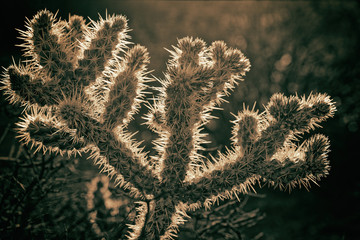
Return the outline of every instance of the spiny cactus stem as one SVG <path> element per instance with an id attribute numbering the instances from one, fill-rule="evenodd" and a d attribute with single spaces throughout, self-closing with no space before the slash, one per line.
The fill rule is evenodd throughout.
<path id="1" fill-rule="evenodd" d="M 141 158 L 145 157 L 140 153 L 130 151 L 129 147 L 125 144 L 121 142 L 117 141 L 113 141 L 114 138 L 111 133 L 109 136 L 100 141 L 99 141 L 97 145 L 100 151 L 100 154 L 108 159 L 108 163 L 116 169 L 123 176 L 125 181 L 133 183 L 135 187 L 144 192 L 144 196 L 157 192 L 156 188 L 158 188 L 160 184 L 158 179 L 154 176 L 151 170 L 141 164 Z M 112 137 L 112 141 L 109 143 L 109 137 Z"/>
<path id="2" fill-rule="evenodd" d="M 125 47 L 125 40 L 127 37 L 126 32 L 128 31 L 127 26 L 127 21 L 125 17 L 121 16 L 110 16 L 105 19 L 101 18 L 99 22 L 92 21 L 92 30 L 86 31 L 86 43 L 81 47 L 84 49 L 83 54 L 83 58 L 79 59 L 78 64 L 79 65 L 75 72 L 76 78 L 81 79 L 81 85 L 86 86 L 90 84 L 93 81 L 101 74 L 108 62 L 113 56 L 113 50 L 120 44 L 124 45 L 120 47 Z"/>

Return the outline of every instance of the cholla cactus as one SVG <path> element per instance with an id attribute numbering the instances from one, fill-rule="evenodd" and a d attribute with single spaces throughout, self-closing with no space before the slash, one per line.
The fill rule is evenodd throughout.
<path id="1" fill-rule="evenodd" d="M 212 118 L 211 111 L 218 106 L 250 68 L 249 60 L 238 50 L 230 48 L 222 41 L 213 42 L 208 48 L 202 40 L 188 37 L 179 40 L 174 50 L 169 50 L 171 56 L 164 79 L 160 81 L 159 95 L 149 105 L 149 113 L 144 117 L 147 125 L 160 136 L 154 143 L 157 151 L 156 156 L 148 156 L 125 128 L 139 108 L 145 94 L 148 54 L 144 47 L 137 45 L 128 49 L 126 19 L 122 16 L 107 16 L 87 26 L 80 16 L 73 16 L 67 21 L 57 21 L 53 14 L 45 10 L 39 12 L 27 25 L 27 30 L 21 32 L 24 39 L 25 54 L 28 58 L 24 65 L 13 65 L 6 69 L 2 82 L 4 90 L 11 103 L 19 102 L 29 108 L 19 125 L 18 131 L 21 140 L 39 150 L 71 155 L 91 150 L 91 158 L 114 180 L 118 187 L 125 189 L 138 201 L 137 216 L 129 234 L 128 239 L 172 239 L 187 216 L 186 212 L 202 207 L 207 208 L 222 199 L 235 197 L 253 190 L 254 184 L 261 181 L 282 189 L 290 189 L 298 185 L 308 188 L 311 181 L 315 182 L 328 173 L 329 167 L 327 156 L 329 141 L 325 136 L 317 134 L 299 144 L 299 135 L 313 129 L 334 114 L 335 108 L 330 98 L 324 94 L 313 94 L 308 97 L 274 95 L 262 113 L 246 108 L 235 115 L 232 144 L 226 153 L 220 153 L 210 160 L 201 155 L 202 144 L 206 143 L 202 127 Z"/>

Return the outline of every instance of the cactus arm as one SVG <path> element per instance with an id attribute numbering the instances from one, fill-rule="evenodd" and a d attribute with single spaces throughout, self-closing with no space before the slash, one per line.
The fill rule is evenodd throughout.
<path id="1" fill-rule="evenodd" d="M 192 88 L 200 82 L 201 76 L 193 73 L 199 70 L 199 62 L 198 55 L 191 52 L 194 51 L 200 52 L 204 47 L 200 41 L 190 41 L 193 39 L 183 39 L 179 41 L 177 52 L 173 52 L 173 58 L 169 63 L 167 72 L 165 75 L 165 79 L 162 83 L 161 94 L 158 98 L 159 111 L 163 118 L 162 129 L 165 129 L 162 137 L 163 141 L 159 147 L 160 172 L 162 181 L 171 188 L 175 188 L 185 177 L 186 172 L 188 168 L 188 164 L 195 155 L 194 153 L 200 145 L 196 143 L 196 137 L 194 137 L 195 129 L 199 116 L 196 112 L 196 92 Z"/>
<path id="2" fill-rule="evenodd" d="M 211 63 L 211 67 L 213 70 L 213 74 L 211 77 L 211 84 L 205 87 L 201 93 L 202 97 L 203 108 L 202 110 L 207 112 L 212 110 L 214 105 L 219 105 L 223 101 L 222 97 L 229 94 L 229 90 L 233 89 L 237 83 L 237 81 L 242 80 L 242 78 L 250 69 L 250 62 L 243 54 L 240 50 L 228 48 L 224 42 L 220 41 L 214 41 L 208 50 L 208 57 Z"/>
<path id="3" fill-rule="evenodd" d="M 269 161 L 265 162 L 264 167 L 260 174 L 264 181 L 270 185 L 282 189 L 288 189 L 289 191 L 296 186 L 303 186 L 308 189 L 311 181 L 317 185 L 316 181 L 328 174 L 330 167 L 327 157 L 329 142 L 328 138 L 321 134 L 317 134 L 303 142 L 303 144 L 297 148 L 286 148 L 281 151 Z"/>
<path id="4" fill-rule="evenodd" d="M 116 70 L 113 70 L 114 74 L 108 73 L 114 76 L 110 78 L 111 84 L 107 101 L 104 107 L 105 110 L 102 117 L 104 122 L 112 129 L 120 125 L 124 126 L 133 119 L 132 117 L 138 110 L 142 101 L 144 94 L 146 78 L 144 76 L 146 72 L 146 64 L 150 63 L 146 48 L 139 45 L 136 45 L 127 52 L 124 57 L 122 62 L 116 61 Z"/>
<path id="5" fill-rule="evenodd" d="M 302 99 L 296 96 L 287 97 L 282 94 L 274 94 L 271 98 L 267 106 L 264 115 L 263 125 L 266 125 L 260 135 L 259 140 L 254 143 L 254 147 L 259 150 L 254 155 L 262 155 L 261 159 L 268 160 L 285 145 L 289 144 L 293 141 L 297 141 L 297 136 L 321 126 L 319 124 L 334 115 L 335 107 L 331 99 L 326 94 L 310 94 L 308 98 L 303 97 Z"/>
<path id="6" fill-rule="evenodd" d="M 329 165 L 326 159 L 329 143 L 323 135 L 315 135 L 300 146 L 294 145 L 297 140 L 295 136 L 315 128 L 321 122 L 332 116 L 335 110 L 334 104 L 329 97 L 323 94 L 312 94 L 307 98 L 300 99 L 296 95 L 289 98 L 282 95 L 277 94 L 272 97 L 263 114 L 258 114 L 247 109 L 237 115 L 232 137 L 234 148 L 226 154 L 219 154 L 218 158 L 214 159 L 215 164 L 211 164 L 202 172 L 195 173 L 192 177 L 188 178 L 189 182 L 186 187 L 187 197 L 190 203 L 195 201 L 204 202 L 207 206 L 218 198 L 230 197 L 237 191 L 244 193 L 251 189 L 257 180 L 262 179 L 272 185 L 287 189 L 291 189 L 298 184 L 307 187 L 309 181 L 315 181 L 328 174 Z"/>
<path id="7" fill-rule="evenodd" d="M 68 50 L 69 59 L 73 66 L 76 66 L 77 64 L 78 55 L 81 54 L 81 50 L 80 43 L 84 42 L 85 38 L 84 34 L 87 28 L 87 25 L 85 24 L 85 20 L 82 16 L 74 15 L 70 15 L 68 21 L 63 21 L 64 35 L 62 39 L 61 40 L 66 46 Z"/>
<path id="8" fill-rule="evenodd" d="M 74 33 L 77 37 L 80 33 L 75 34 L 75 32 L 80 30 L 69 31 L 68 27 L 77 27 L 84 28 L 77 25 L 83 24 L 83 22 L 71 18 L 70 22 L 64 25 L 63 21 L 56 22 L 56 16 L 47 10 L 43 10 L 38 12 L 32 20 L 28 20 L 27 25 L 27 30 L 24 31 L 20 30 L 21 38 L 26 42 L 20 46 L 25 48 L 25 56 L 30 58 L 27 62 L 25 66 L 10 66 L 2 81 L 7 93 L 10 97 L 10 101 L 20 102 L 24 105 L 30 106 L 32 104 L 37 104 L 41 106 L 51 106 L 55 105 L 62 94 L 67 94 L 74 87 L 73 83 L 73 71 L 76 63 L 72 60 L 74 53 L 74 44 L 68 41 L 73 41 Z"/>
<path id="9" fill-rule="evenodd" d="M 40 78 L 36 75 L 32 74 L 32 69 L 28 66 L 18 65 L 20 66 L 12 65 L 7 68 L 3 75 L 1 89 L 5 91 L 5 96 L 6 94 L 11 103 L 19 103 L 25 106 L 29 106 L 32 104 L 37 104 L 40 106 L 51 105 L 55 104 L 56 100 L 54 97 L 58 96 L 60 94 L 60 90 L 57 85 L 52 82 L 45 82 Z"/>
<path id="10" fill-rule="evenodd" d="M 33 108 L 31 114 L 27 114 L 23 117 L 21 122 L 17 123 L 18 126 L 17 131 L 19 133 L 18 138 L 23 142 L 31 146 L 31 147 L 35 147 L 35 151 L 54 152 L 63 155 L 65 154 L 69 156 L 79 154 L 87 150 L 87 145 L 83 139 L 76 136 L 75 132 L 69 129 L 65 126 L 60 123 L 59 120 L 51 116 L 38 108 Z"/>
<path id="11" fill-rule="evenodd" d="M 114 49 L 124 47 L 127 28 L 126 19 L 122 16 L 107 16 L 106 20 L 102 19 L 97 23 L 93 22 L 93 31 L 87 33 L 88 47 L 84 49 L 83 57 L 79 61 L 75 74 L 79 79 L 78 83 L 83 90 L 91 81 L 98 77 L 97 83 L 99 83 L 106 78 L 110 79 L 109 90 L 105 88 L 96 89 L 97 86 L 103 86 L 109 83 L 95 84 L 89 92 L 79 91 L 69 98 L 65 96 L 63 100 L 59 102 L 57 113 L 70 129 L 76 129 L 76 133 L 83 138 L 90 144 L 96 145 L 100 154 L 94 154 L 96 163 L 108 166 L 106 171 L 111 175 L 117 175 L 121 181 L 120 186 L 125 185 L 130 182 L 145 195 L 155 188 L 158 181 L 147 166 L 146 156 L 138 146 L 124 130 L 123 122 L 129 119 L 138 107 L 144 86 L 143 82 L 148 56 L 145 48 L 136 46 L 129 50 L 123 58 L 117 57 L 119 52 L 115 53 Z M 93 91 L 98 91 L 104 98 L 90 96 Z M 115 128 L 121 124 L 119 131 Z M 138 79 L 138 83 L 133 81 Z"/>
<path id="12" fill-rule="evenodd" d="M 185 38 L 180 39 L 171 59 L 165 76 L 165 80 L 161 82 L 163 87 L 159 90 L 161 94 L 156 101 L 147 117 L 148 124 L 162 136 L 158 142 L 160 166 L 161 185 L 162 189 L 161 194 L 157 196 L 154 208 L 150 214 L 149 222 L 150 226 L 146 232 L 147 239 L 151 239 L 154 235 L 156 240 L 160 236 L 165 239 L 171 238 L 177 231 L 177 225 L 183 223 L 187 208 L 182 202 L 186 200 L 187 190 L 183 182 L 190 169 L 191 162 L 197 162 L 201 156 L 197 153 L 201 148 L 200 144 L 204 142 L 202 138 L 201 127 L 211 116 L 207 114 L 214 106 L 219 98 L 226 94 L 226 89 L 233 87 L 234 81 L 244 74 L 249 63 L 239 66 L 240 61 L 245 59 L 243 55 L 231 50 L 219 54 L 223 59 L 211 64 L 204 63 L 211 58 L 206 53 L 210 51 L 200 39 Z M 169 209 L 170 205 L 175 207 Z M 207 98 L 207 94 L 212 95 Z M 160 205 L 166 203 L 163 207 Z"/>
<path id="13" fill-rule="evenodd" d="M 138 146 L 136 143 L 131 140 L 131 136 L 122 129 L 116 132 L 106 127 L 91 116 L 91 104 L 86 103 L 82 103 L 81 98 L 75 98 L 71 99 L 66 99 L 59 103 L 58 115 L 68 128 L 76 130 L 76 134 L 79 138 L 83 138 L 88 144 L 94 144 L 99 150 L 98 158 L 94 160 L 100 164 L 104 161 L 115 169 L 110 174 L 122 175 L 123 180 L 122 185 L 130 182 L 141 191 L 148 193 L 154 190 L 158 182 L 157 178 L 153 175 L 151 171 L 146 165 L 146 156 Z M 100 156 L 107 158 L 105 159 L 101 158 Z"/>
<path id="14" fill-rule="evenodd" d="M 220 98 L 227 93 L 227 89 L 234 87 L 235 80 L 241 78 L 249 68 L 249 62 L 240 51 L 229 49 L 221 42 L 214 43 L 210 48 L 206 48 L 206 44 L 201 39 L 193 39 L 188 37 L 179 40 L 175 51 L 171 51 L 172 57 L 168 65 L 168 69 L 165 75 L 166 79 L 163 83 L 163 88 L 159 91 L 165 93 L 159 97 L 159 106 L 160 115 L 163 116 L 163 125 L 166 130 L 161 139 L 168 139 L 160 142 L 164 143 L 163 147 L 160 147 L 161 176 L 164 182 L 176 181 L 180 183 L 184 180 L 189 169 L 189 163 L 201 162 L 201 157 L 197 152 L 202 149 L 201 144 L 205 142 L 202 138 L 205 135 L 201 133 L 201 127 L 211 116 L 207 113 L 214 108 L 215 102 L 220 102 Z"/>
<path id="15" fill-rule="evenodd" d="M 322 135 L 315 135 L 305 141 L 299 148 L 284 149 L 270 160 L 266 161 L 259 165 L 248 155 L 241 158 L 241 162 L 236 160 L 236 152 L 226 155 L 221 156 L 218 163 L 213 166 L 210 166 L 208 170 L 203 173 L 203 177 L 198 181 L 186 186 L 186 195 L 184 198 L 191 204 L 195 203 L 199 204 L 203 203 L 205 207 L 209 207 L 219 199 L 230 198 L 234 197 L 238 193 L 246 193 L 254 190 L 253 186 L 257 181 L 261 179 L 272 186 L 290 190 L 297 186 L 304 186 L 307 190 L 310 186 L 310 182 L 315 183 L 321 178 L 327 175 L 330 169 L 327 157 L 329 143 L 327 138 Z"/>
<path id="16" fill-rule="evenodd" d="M 27 23 L 27 31 L 20 31 L 25 42 L 22 46 L 25 48 L 25 56 L 29 56 L 37 69 L 45 75 L 49 77 L 49 81 L 59 82 L 62 79 L 66 77 L 69 72 L 73 67 L 69 59 L 68 52 L 64 43 L 60 41 L 60 37 L 63 33 L 63 29 L 60 23 L 56 21 L 56 16 L 47 10 L 43 10 L 36 14 L 34 18 Z"/>
<path id="17" fill-rule="evenodd" d="M 133 141 L 128 133 L 124 132 L 117 132 L 116 134 L 112 133 L 108 134 L 108 140 L 106 137 L 101 139 L 97 145 L 100 155 L 106 157 L 107 161 L 111 166 L 122 175 L 124 179 L 124 183 L 128 182 L 132 184 L 143 193 L 143 196 L 150 195 L 154 194 L 158 189 L 160 184 L 158 178 L 154 175 L 152 171 L 148 165 L 146 155 L 138 145 L 138 144 Z"/>
<path id="18" fill-rule="evenodd" d="M 107 16 L 106 19 L 100 18 L 99 22 L 92 21 L 92 27 L 87 28 L 85 40 L 81 46 L 83 55 L 78 61 L 78 66 L 75 72 L 75 78 L 80 86 L 88 86 L 92 82 L 94 82 L 97 77 L 99 77 L 104 70 L 110 59 L 114 58 L 113 51 L 116 49 L 121 49 L 125 47 L 127 42 L 125 40 L 128 36 L 126 35 L 127 29 L 127 19 L 123 16 Z"/>

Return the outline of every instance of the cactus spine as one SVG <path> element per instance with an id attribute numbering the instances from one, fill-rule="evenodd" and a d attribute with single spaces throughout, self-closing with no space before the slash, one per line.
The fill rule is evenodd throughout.
<path id="1" fill-rule="evenodd" d="M 87 25 L 81 16 L 71 16 L 68 21 L 56 20 L 56 16 L 47 10 L 41 10 L 33 19 L 28 21 L 26 30 L 21 32 L 24 42 L 26 62 L 8 67 L 3 75 L 1 88 L 11 103 L 20 103 L 28 109 L 18 126 L 20 140 L 40 151 L 71 155 L 89 151 L 96 164 L 113 179 L 118 186 L 127 190 L 138 201 L 137 218 L 128 235 L 128 239 L 171 239 L 176 237 L 178 225 L 183 223 L 188 212 L 203 207 L 208 208 L 218 200 L 235 197 L 253 190 L 254 185 L 260 180 L 280 189 L 290 189 L 299 185 L 308 188 L 311 181 L 315 182 L 329 173 L 329 164 L 327 157 L 330 142 L 325 136 L 317 134 L 299 144 L 299 135 L 313 129 L 326 119 L 333 116 L 335 108 L 331 98 L 324 94 L 312 94 L 308 97 L 286 96 L 278 93 L 272 96 L 263 113 L 246 108 L 235 115 L 231 146 L 226 153 L 220 153 L 210 161 L 199 153 L 205 140 L 202 128 L 212 117 L 210 112 L 219 105 L 250 69 L 249 61 L 240 50 L 229 48 L 223 41 L 217 41 L 208 46 L 201 39 L 188 37 L 179 40 L 178 45 L 169 51 L 171 55 L 164 78 L 160 82 L 159 93 L 152 104 L 148 103 L 149 111 L 144 118 L 148 126 L 160 136 L 153 142 L 158 154 L 149 157 L 125 128 L 144 100 L 145 91 L 150 80 L 146 75 L 149 58 L 146 48 L 137 44 L 129 49 L 127 19 L 123 16 L 107 16 Z"/>

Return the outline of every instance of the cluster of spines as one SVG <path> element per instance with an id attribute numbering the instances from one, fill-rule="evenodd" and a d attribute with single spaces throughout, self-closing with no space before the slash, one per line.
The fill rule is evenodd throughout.
<path id="1" fill-rule="evenodd" d="M 133 197 L 148 203 L 139 203 L 139 214 L 128 238 L 135 239 L 140 235 L 148 239 L 158 238 L 169 239 L 175 236 L 179 224 L 183 223 L 187 211 L 203 206 L 208 207 L 221 199 L 236 197 L 238 193 L 253 191 L 253 185 L 258 181 L 262 180 L 272 185 L 290 189 L 298 184 L 308 187 L 309 181 L 315 181 L 327 174 L 329 167 L 327 156 L 329 141 L 322 135 L 315 135 L 298 146 L 296 142 L 302 133 L 309 131 L 334 114 L 335 108 L 330 98 L 323 94 L 311 94 L 308 98 L 295 96 L 287 97 L 281 94 L 273 95 L 263 114 L 246 108 L 235 116 L 232 140 L 232 148 L 208 161 L 199 153 L 205 143 L 202 127 L 212 118 L 211 111 L 220 105 L 228 94 L 250 69 L 250 62 L 239 50 L 230 48 L 222 41 L 215 41 L 208 48 L 203 40 L 187 37 L 179 40 L 171 55 L 164 80 L 159 80 L 162 86 L 156 89 L 159 93 L 153 104 L 148 103 L 150 112 L 145 116 L 146 124 L 160 135 L 154 144 L 159 154 L 149 157 L 126 130 L 126 125 L 139 108 L 145 93 L 146 84 L 149 80 L 146 76 L 149 57 L 145 48 L 138 45 L 128 49 L 126 19 L 122 16 L 109 16 L 88 26 L 81 17 L 73 16 L 67 21 L 56 21 L 54 15 L 46 10 L 40 12 L 28 23 L 27 30 L 21 32 L 25 41 L 25 55 L 31 58 L 26 65 L 12 66 L 6 70 L 2 81 L 3 87 L 11 102 L 21 102 L 32 109 L 19 125 L 20 138 L 26 143 L 34 145 L 39 150 L 72 154 L 91 149 L 91 158 L 112 178 L 118 186 L 129 190 Z"/>

